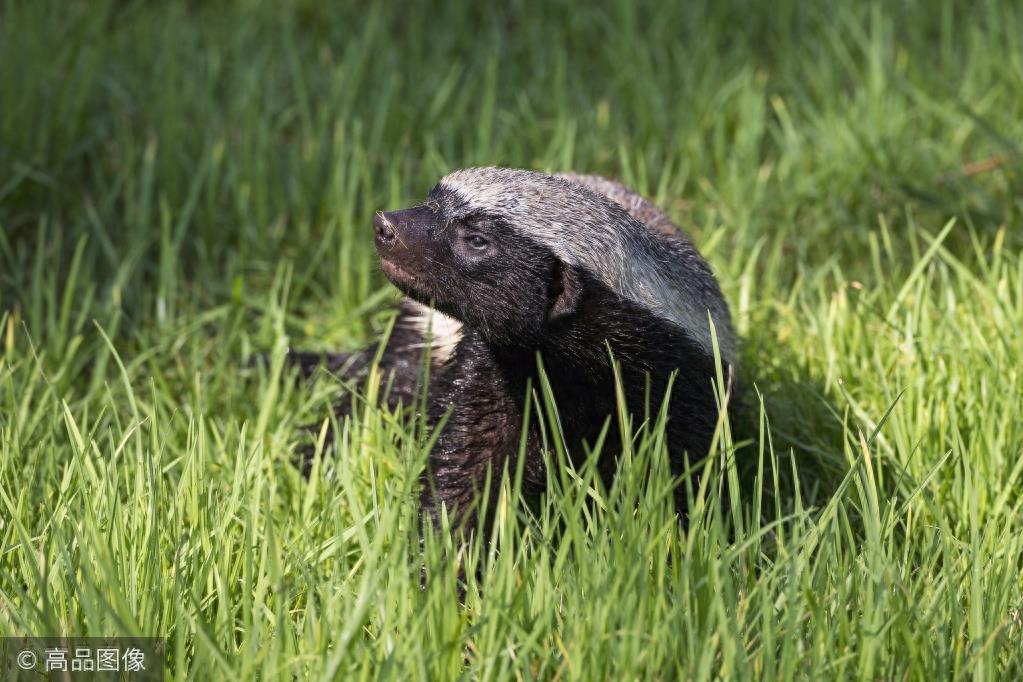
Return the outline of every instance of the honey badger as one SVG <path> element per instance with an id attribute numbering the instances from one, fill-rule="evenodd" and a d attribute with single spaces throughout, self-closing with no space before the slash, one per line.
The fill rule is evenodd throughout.
<path id="1" fill-rule="evenodd" d="M 429 347 L 430 377 L 426 413 L 433 424 L 450 412 L 430 455 L 421 498 L 423 517 L 435 520 L 443 504 L 464 529 L 473 529 L 481 518 L 474 505 L 490 476 L 498 479 L 506 463 L 512 471 L 520 449 L 527 385 L 535 386 L 539 355 L 554 395 L 567 445 L 580 454 L 582 442 L 593 443 L 607 424 L 616 428 L 613 359 L 619 362 L 627 407 L 636 416 L 668 395 L 671 374 L 667 433 L 674 474 L 682 473 L 686 458 L 707 455 L 718 416 L 712 380 L 715 375 L 711 318 L 727 376 L 735 364 L 736 345 L 727 307 L 711 270 L 692 244 L 659 209 L 621 184 L 595 176 L 569 174 L 551 175 L 515 169 L 487 167 L 458 170 L 444 177 L 421 204 L 408 209 L 377 213 L 373 220 L 375 244 L 385 276 L 406 295 L 380 364 L 393 375 L 390 402 L 412 404 L 424 348 Z M 546 480 L 539 435 L 531 425 L 526 436 L 523 491 L 541 493 Z M 599 469 L 607 481 L 614 474 L 619 437 L 605 438 Z M 368 364 L 371 351 L 353 357 L 328 357 L 328 365 L 352 375 Z M 304 355 L 300 362 L 318 362 Z"/>

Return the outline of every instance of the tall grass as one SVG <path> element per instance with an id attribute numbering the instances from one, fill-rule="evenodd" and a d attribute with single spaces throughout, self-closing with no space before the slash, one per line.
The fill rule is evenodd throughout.
<path id="1" fill-rule="evenodd" d="M 1023 509 L 1023 370 L 1023 9 L 1011 2 L 796 3 L 511 3 L 503 7 L 299 2 L 162 3 L 4 1 L 0 17 L 0 633 L 167 636 L 167 669 L 174 678 L 792 678 L 1014 679 L 1023 673 Z M 371 382 L 307 481 L 292 464 L 310 423 L 324 423 L 342 386 L 327 377 L 296 384 L 280 362 L 286 347 L 354 348 L 385 331 L 395 294 L 377 274 L 368 232 L 373 210 L 412 204 L 448 169 L 479 163 L 597 172 L 621 178 L 657 200 L 694 238 L 719 275 L 744 340 L 743 360 L 753 392 L 735 433 L 722 432 L 714 455 L 683 481 L 692 505 L 686 528 L 674 521 L 661 427 L 635 417 L 619 480 L 604 490 L 591 463 L 551 468 L 550 493 L 536 509 L 520 503 L 512 470 L 501 487 L 494 543 L 459 548 L 416 535 L 416 484 L 430 441 L 421 424 L 377 407 L 379 389 Z M 552 427 L 554 411 L 539 386 L 531 416 Z M 256 350 L 273 353 L 269 369 L 244 368 Z M 552 463 L 561 457 L 555 428 L 549 438 Z"/>

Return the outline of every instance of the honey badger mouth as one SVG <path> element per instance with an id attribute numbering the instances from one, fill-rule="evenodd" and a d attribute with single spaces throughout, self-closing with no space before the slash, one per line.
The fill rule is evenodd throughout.
<path id="1" fill-rule="evenodd" d="M 390 282 L 403 289 L 413 284 L 417 281 L 417 277 L 396 262 L 385 257 L 380 257 L 380 263 L 381 269 Z"/>
<path id="2" fill-rule="evenodd" d="M 422 277 L 407 267 L 394 260 L 381 255 L 380 260 L 380 268 L 389 281 L 405 294 L 418 301 L 428 305 L 434 297 L 430 293 Z"/>

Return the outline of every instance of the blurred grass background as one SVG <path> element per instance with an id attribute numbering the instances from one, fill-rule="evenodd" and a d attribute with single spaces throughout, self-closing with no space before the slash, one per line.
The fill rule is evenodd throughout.
<path id="1" fill-rule="evenodd" d="M 1023 279 L 1023 10 L 1019 2 L 607 2 L 416 3 L 4 1 L 0 13 L 0 630 L 35 634 L 132 632 L 170 636 L 169 669 L 175 677 L 231 676 L 616 677 L 1011 677 L 1021 670 L 1020 506 Z M 688 534 L 672 526 L 661 503 L 640 506 L 627 494 L 591 513 L 560 488 L 539 520 L 517 509 L 487 582 L 460 607 L 452 573 L 420 593 L 407 487 L 424 452 L 407 423 L 372 408 L 362 412 L 341 444 L 336 479 L 301 481 L 289 463 L 305 423 L 326 418 L 339 387 L 324 380 L 306 388 L 241 368 L 256 350 L 355 348 L 384 330 L 394 293 L 378 274 L 369 237 L 372 211 L 413 204 L 448 170 L 480 163 L 615 176 L 653 198 L 692 235 L 719 275 L 745 343 L 744 361 L 765 402 L 737 443 L 726 442 Z M 599 487 L 583 473 L 576 483 L 592 498 Z M 645 440 L 638 457 L 656 457 L 656 444 Z M 450 563 L 428 552 L 439 576 Z M 639 464 L 632 495 L 645 495 Z M 556 526 L 574 539 L 554 544 Z"/>

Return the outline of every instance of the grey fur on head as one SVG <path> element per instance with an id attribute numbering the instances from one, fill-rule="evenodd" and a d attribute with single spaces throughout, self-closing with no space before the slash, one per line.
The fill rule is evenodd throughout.
<path id="1" fill-rule="evenodd" d="M 463 203 L 460 213 L 485 212 L 505 219 L 516 231 L 543 244 L 565 263 L 582 269 L 615 292 L 681 328 L 709 354 L 713 352 L 708 313 L 713 320 L 722 358 L 727 364 L 734 361 L 735 343 L 726 305 L 708 265 L 682 233 L 669 234 L 674 225 L 656 207 L 619 184 L 594 176 L 567 175 L 555 176 L 529 171 L 490 167 L 457 170 L 442 179 L 439 186 L 457 195 Z"/>

